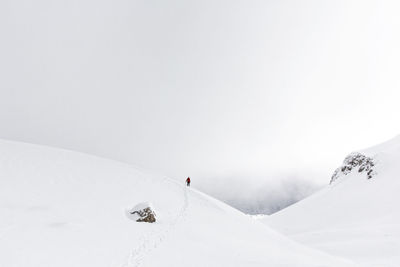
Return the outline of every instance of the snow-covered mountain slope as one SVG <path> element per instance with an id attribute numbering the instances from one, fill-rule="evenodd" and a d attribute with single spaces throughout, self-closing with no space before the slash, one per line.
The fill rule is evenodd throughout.
<path id="1" fill-rule="evenodd" d="M 317 193 L 263 220 L 266 223 L 302 243 L 334 255 L 348 258 L 361 263 L 362 266 L 396 267 L 400 266 L 400 151 L 400 136 L 385 143 L 366 150 L 351 154 L 340 168 L 335 172 L 331 184 Z"/>
<path id="2" fill-rule="evenodd" d="M 14 267 L 29 266 L 51 267 L 126 266 L 279 266 L 291 267 L 300 266 L 308 267 L 317 266 L 354 266 L 349 262 L 306 247 L 290 240 L 261 223 L 208 196 L 163 177 L 136 169 L 129 165 L 74 152 L 33 145 L 4 141 L 0 141 L 0 266 Z M 127 209 L 142 201 L 150 201 L 156 210 L 158 220 L 155 224 L 138 223 L 128 218 L 125 213 Z"/>

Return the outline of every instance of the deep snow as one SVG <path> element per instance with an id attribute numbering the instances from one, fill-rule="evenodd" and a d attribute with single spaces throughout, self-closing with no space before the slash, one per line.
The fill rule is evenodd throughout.
<path id="1" fill-rule="evenodd" d="M 186 187 L 172 180 L 128 165 L 80 153 L 40 146 L 0 140 L 0 266 L 15 267 L 28 266 L 32 267 L 125 266 L 239 266 L 331 267 L 355 266 L 349 262 L 306 247 L 294 242 L 254 219 L 210 197 L 191 188 Z M 124 211 L 143 201 L 150 201 L 157 211 L 157 222 L 153 224 L 138 223 L 128 219 Z"/>
<path id="2" fill-rule="evenodd" d="M 385 267 L 400 267 L 400 211 L 399 207 L 400 199 L 400 136 L 382 144 L 359 152 L 375 161 L 374 176 L 369 179 L 366 174 L 355 169 L 347 175 L 342 174 L 328 186 L 314 195 L 262 220 L 267 224 L 279 230 L 290 237 L 308 246 L 325 251 L 330 254 L 351 259 L 362 266 Z"/>

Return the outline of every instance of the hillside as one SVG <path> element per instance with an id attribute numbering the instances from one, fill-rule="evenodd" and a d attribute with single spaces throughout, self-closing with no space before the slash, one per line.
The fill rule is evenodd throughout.
<path id="1" fill-rule="evenodd" d="M 385 143 L 356 153 L 352 153 L 338 169 L 333 176 L 330 185 L 308 198 L 263 220 L 267 224 L 279 230 L 283 233 L 304 244 L 337 256 L 348 258 L 360 263 L 364 266 L 400 267 L 400 211 L 398 207 L 400 200 L 400 181 L 399 177 L 400 169 L 400 136 Z"/>
<path id="2" fill-rule="evenodd" d="M 348 262 L 308 248 L 292 241 L 259 222 L 208 196 L 163 177 L 121 163 L 74 152 L 27 144 L 5 141 L 0 141 L 0 249 L 1 253 L 0 266 L 14 267 L 27 266 L 33 267 L 124 266 L 294 266 L 302 267 L 323 266 L 354 266 Z M 127 209 L 142 201 L 150 201 L 156 210 L 158 220 L 155 224 L 138 223 L 129 219 L 125 213 Z"/>

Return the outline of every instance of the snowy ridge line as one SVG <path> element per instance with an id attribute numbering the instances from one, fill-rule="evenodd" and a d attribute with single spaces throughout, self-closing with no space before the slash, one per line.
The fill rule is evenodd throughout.
<path id="1" fill-rule="evenodd" d="M 6 218 L 0 224 L 0 245 L 1 251 L 0 266 L 21 266 L 62 267 L 81 266 L 112 267 L 126 266 L 153 267 L 158 266 L 195 267 L 246 266 L 261 267 L 265 266 L 316 267 L 347 267 L 352 266 L 341 260 L 312 250 L 281 235 L 268 227 L 247 218 L 244 214 L 228 205 L 193 188 L 187 188 L 182 180 L 173 180 L 163 175 L 155 175 L 138 171 L 128 166 L 92 157 L 50 149 L 0 141 L 0 148 L 3 152 L 0 159 L 1 179 L 0 193 L 2 200 L 0 212 Z M 136 223 L 122 215 L 124 203 L 140 203 L 145 200 L 152 201 L 161 217 L 155 224 Z M 72 191 L 75 198 L 70 198 Z M 12 225 L 16 228 L 5 228 Z"/>
<path id="2" fill-rule="evenodd" d="M 158 247 L 160 243 L 162 243 L 167 236 L 175 227 L 178 223 L 186 217 L 187 211 L 189 205 L 188 194 L 188 188 L 182 186 L 183 190 L 183 204 L 174 220 L 166 225 L 165 227 L 151 231 L 151 232 L 143 235 L 140 239 L 143 240 L 140 245 L 133 250 L 129 255 L 125 263 L 122 264 L 121 267 L 139 267 L 146 256 L 150 252 Z"/>

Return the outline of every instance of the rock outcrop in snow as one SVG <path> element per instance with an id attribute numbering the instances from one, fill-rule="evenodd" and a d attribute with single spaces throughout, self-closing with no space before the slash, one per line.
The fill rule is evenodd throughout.
<path id="1" fill-rule="evenodd" d="M 354 152 L 347 156 L 343 162 L 342 166 L 336 169 L 330 180 L 330 184 L 343 175 L 347 175 L 353 171 L 356 170 L 360 173 L 365 173 L 367 178 L 370 179 L 376 174 L 373 168 L 375 165 L 375 163 L 373 159 L 362 154 L 358 152 Z"/>
<path id="2" fill-rule="evenodd" d="M 340 257 L 348 258 L 356 262 L 361 267 L 374 267 L 378 266 L 393 267 L 400 267 L 400 211 L 398 205 L 400 198 L 399 190 L 400 186 L 400 180 L 397 176 L 400 172 L 400 136 L 387 142 L 359 151 L 348 156 L 332 177 L 333 184 L 324 188 L 311 196 L 281 211 L 261 220 L 297 241 L 312 247 Z"/>
<path id="3" fill-rule="evenodd" d="M 130 216 L 129 217 L 129 218 L 134 220 L 137 222 L 143 222 L 154 223 L 156 220 L 156 215 L 153 208 L 151 204 L 147 202 L 143 202 L 138 204 L 129 211 Z"/>

